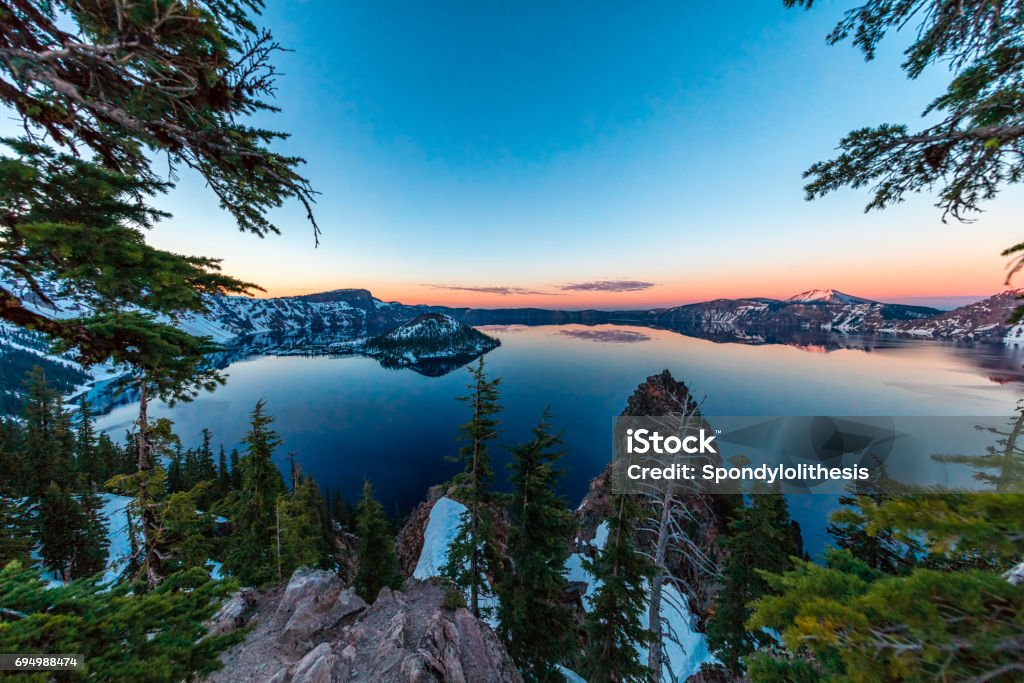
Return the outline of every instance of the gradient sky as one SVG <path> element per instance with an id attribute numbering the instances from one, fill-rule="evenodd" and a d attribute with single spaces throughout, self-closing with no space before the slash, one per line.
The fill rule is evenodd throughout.
<path id="1" fill-rule="evenodd" d="M 152 233 L 155 244 L 184 252 L 223 257 L 226 272 L 261 283 L 271 296 L 364 286 L 385 300 L 474 306 L 623 307 L 669 305 L 717 297 L 786 296 L 814 287 L 832 287 L 857 295 L 886 300 L 990 294 L 1003 288 L 1001 249 L 1018 241 L 1022 192 L 1005 192 L 974 225 L 943 224 L 929 196 L 880 213 L 863 214 L 867 193 L 846 191 L 809 204 L 803 200 L 801 171 L 831 154 L 839 138 L 851 128 L 888 121 L 917 123 L 918 115 L 949 77 L 939 68 L 910 83 L 898 68 L 903 38 L 887 42 L 873 63 L 848 45 L 829 47 L 823 38 L 849 3 L 824 2 L 812 12 L 784 10 L 781 0 L 728 5 L 679 2 L 360 2 L 312 0 L 271 4 L 262 21 L 291 52 L 280 55 L 278 102 L 284 112 L 262 121 L 294 135 L 278 149 L 307 158 L 306 172 L 320 194 L 317 214 L 325 235 L 318 250 L 297 205 L 274 214 L 284 234 L 262 240 L 238 233 L 200 181 L 189 175 L 160 204 L 176 215 Z M 564 286 L 624 280 L 636 283 L 620 293 Z"/>

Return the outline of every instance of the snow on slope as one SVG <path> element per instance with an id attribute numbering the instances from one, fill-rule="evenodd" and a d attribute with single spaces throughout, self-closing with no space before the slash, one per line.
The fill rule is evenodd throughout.
<path id="1" fill-rule="evenodd" d="M 457 535 L 462 515 L 468 510 L 463 504 L 443 496 L 435 504 L 431 510 L 425 531 L 422 551 L 412 577 L 421 580 L 440 575 L 442 569 L 447 560 L 448 550 Z"/>
<path id="2" fill-rule="evenodd" d="M 833 289 L 812 289 L 790 297 L 784 301 L 796 303 L 837 303 L 844 304 L 875 303 L 870 300 L 846 294 Z"/>
<path id="3" fill-rule="evenodd" d="M 695 629 L 695 619 L 689 610 L 688 603 L 673 585 L 667 583 L 663 589 L 662 614 L 667 623 L 668 633 L 673 633 L 678 644 L 666 636 L 665 649 L 668 660 L 665 670 L 667 680 L 671 680 L 669 672 L 681 680 L 700 670 L 701 664 L 716 661 L 708 648 L 706 636 Z M 431 510 L 424 534 L 424 544 L 412 577 L 422 580 L 438 575 L 446 561 L 449 548 L 457 534 L 462 514 L 468 510 L 463 504 L 442 496 L 435 504 Z M 587 588 L 584 600 L 584 608 L 590 611 L 590 600 L 599 585 L 583 566 L 580 554 L 573 554 L 566 560 L 567 580 L 587 582 Z M 596 551 L 604 547 L 608 534 L 608 523 L 602 522 L 596 530 L 592 545 Z M 570 681 L 572 672 L 566 670 L 565 675 Z"/>
<path id="4" fill-rule="evenodd" d="M 131 554 L 131 546 L 128 528 L 128 518 L 127 507 L 132 500 L 131 498 L 113 494 L 105 493 L 99 495 L 104 501 L 101 511 L 101 515 L 105 522 L 107 529 L 107 538 L 109 543 L 107 569 L 103 578 L 103 582 L 113 582 L 117 580 L 124 569 Z"/>

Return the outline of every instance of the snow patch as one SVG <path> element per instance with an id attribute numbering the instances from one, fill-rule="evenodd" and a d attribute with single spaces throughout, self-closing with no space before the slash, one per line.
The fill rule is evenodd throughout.
<path id="1" fill-rule="evenodd" d="M 432 507 L 424 534 L 424 542 L 418 562 L 413 574 L 413 578 L 423 580 L 440 575 L 442 569 L 446 563 L 449 549 L 458 534 L 462 514 L 467 512 L 467 508 L 459 502 L 443 496 Z"/>

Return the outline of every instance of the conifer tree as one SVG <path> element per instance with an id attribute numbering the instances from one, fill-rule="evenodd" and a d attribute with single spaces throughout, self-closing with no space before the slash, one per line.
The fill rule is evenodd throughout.
<path id="1" fill-rule="evenodd" d="M 96 452 L 97 469 L 96 476 L 96 485 L 103 486 L 111 477 L 125 472 L 124 456 L 123 449 L 111 439 L 107 433 L 101 431 L 97 437 Z"/>
<path id="2" fill-rule="evenodd" d="M 728 556 L 722 572 L 721 585 L 714 613 L 707 626 L 708 644 L 719 660 L 735 674 L 740 675 L 744 672 L 743 658 L 761 646 L 773 642 L 772 635 L 761 629 L 749 629 L 747 623 L 753 611 L 752 603 L 768 592 L 768 583 L 762 572 L 782 572 L 792 566 L 792 556 L 800 556 L 802 549 L 794 547 L 789 515 L 785 497 L 778 493 L 769 493 L 767 488 L 758 486 L 755 490 L 749 505 L 739 511 L 736 517 L 730 522 L 724 543 Z"/>
<path id="3" fill-rule="evenodd" d="M 79 499 L 52 481 L 38 505 L 38 536 L 39 554 L 44 568 L 53 573 L 56 578 L 64 582 L 91 575 L 102 570 L 105 565 L 107 543 L 106 530 L 99 513 L 100 503 L 98 497 L 88 493 Z"/>
<path id="4" fill-rule="evenodd" d="M 869 528 L 869 521 L 862 510 L 867 506 L 877 506 L 894 499 L 893 489 L 899 488 L 888 478 L 884 464 L 879 462 L 875 467 L 877 478 L 866 486 L 859 486 L 854 495 L 841 495 L 838 502 L 844 507 L 831 515 L 828 530 L 837 548 L 848 550 L 856 558 L 872 569 L 891 574 L 907 573 L 924 553 L 917 539 L 898 539 L 895 531 L 889 527 Z"/>
<path id="5" fill-rule="evenodd" d="M 17 560 L 25 564 L 30 562 L 30 554 L 33 544 L 32 511 L 26 499 L 13 493 L 13 486 L 6 482 L 0 482 L 0 568 L 9 562 Z"/>
<path id="6" fill-rule="evenodd" d="M 197 465 L 196 482 L 201 481 L 212 481 L 216 479 L 217 475 L 217 467 L 215 462 L 211 444 L 212 438 L 212 432 L 207 428 L 203 428 L 201 434 L 201 444 L 196 453 Z"/>
<path id="7" fill-rule="evenodd" d="M 0 630 L 0 650 L 7 652 L 57 652 L 83 655 L 86 669 L 82 677 L 91 680 L 114 681 L 150 681 L 154 683 L 175 683 L 196 678 L 219 668 L 218 653 L 245 637 L 243 629 L 227 635 L 210 635 L 206 624 L 221 603 L 237 586 L 230 581 L 213 581 L 201 570 L 174 574 L 151 591 L 136 591 L 128 582 L 108 587 L 91 578 L 52 588 L 42 581 L 37 570 L 15 563 L 0 569 L 0 603 L 6 610 L 3 626 Z M 44 674 L 37 680 L 73 680 Z"/>
<path id="8" fill-rule="evenodd" d="M 300 566 L 327 568 L 331 565 L 331 548 L 328 544 L 329 530 L 324 529 L 321 513 L 323 502 L 315 480 L 298 472 L 294 489 L 286 494 L 282 493 L 278 499 L 280 564 L 283 575 L 287 576 Z"/>
<path id="9" fill-rule="evenodd" d="M 575 617 L 564 602 L 567 585 L 565 564 L 568 542 L 572 535 L 573 519 L 564 500 L 555 492 L 561 472 L 554 467 L 563 455 L 560 436 L 550 432 L 548 423 L 550 415 L 547 410 L 533 431 L 533 439 L 513 449 L 512 473 L 511 522 L 507 552 L 511 566 L 497 587 L 499 599 L 499 630 L 508 650 L 528 681 L 560 681 L 565 678 L 556 667 L 575 647 Z"/>
<path id="10" fill-rule="evenodd" d="M 356 528 L 357 542 L 356 549 L 358 569 L 354 582 L 355 591 L 367 602 L 373 602 L 382 588 L 386 586 L 395 589 L 401 587 L 402 579 L 394 547 L 394 539 L 380 503 L 374 498 L 372 484 L 369 480 L 364 482 L 363 495 L 357 507 L 356 516 Z"/>
<path id="11" fill-rule="evenodd" d="M 500 378 L 488 379 L 482 356 L 477 365 L 469 370 L 472 379 L 468 387 L 472 393 L 459 399 L 471 407 L 471 420 L 460 427 L 460 433 L 463 443 L 456 461 L 463 463 L 464 469 L 455 479 L 457 494 L 467 507 L 456 536 L 449 548 L 448 558 L 442 573 L 460 588 L 469 592 L 469 609 L 475 616 L 480 617 L 480 596 L 487 588 L 487 574 L 496 575 L 500 573 L 495 544 L 492 509 L 497 497 L 492 490 L 494 477 L 487 444 L 497 437 L 498 389 Z"/>
<path id="12" fill-rule="evenodd" d="M 237 449 L 232 449 L 230 456 L 230 463 L 231 485 L 233 490 L 241 490 L 243 481 L 243 474 L 240 465 L 240 457 Z"/>
<path id="13" fill-rule="evenodd" d="M 102 515 L 103 499 L 89 489 L 75 496 L 79 511 L 74 548 L 74 557 L 72 562 L 70 575 L 72 579 L 83 578 L 104 571 L 107 564 L 109 541 L 107 531 L 106 521 Z"/>
<path id="14" fill-rule="evenodd" d="M 79 474 L 81 479 L 90 490 L 93 486 L 106 481 L 98 457 L 94 419 L 88 399 L 83 395 L 80 401 L 76 419 L 75 446 L 75 469 Z"/>
<path id="15" fill-rule="evenodd" d="M 23 457 L 20 462 L 23 468 L 22 479 L 25 484 L 24 492 L 31 497 L 39 498 L 45 494 L 50 483 L 55 481 L 62 489 L 71 483 L 73 467 L 74 437 L 68 416 L 63 410 L 60 396 L 47 382 L 45 373 L 41 367 L 35 366 L 28 375 L 25 414 Z"/>
<path id="16" fill-rule="evenodd" d="M 250 430 L 244 440 L 245 452 L 239 463 L 242 478 L 241 487 L 231 503 L 231 519 L 234 529 L 230 548 L 225 558 L 224 568 L 246 585 L 263 585 L 278 579 L 277 533 L 278 529 L 278 496 L 285 491 L 282 476 L 273 461 L 274 450 L 281 442 L 277 433 L 270 428 L 273 418 L 265 413 L 265 401 L 260 399 L 251 414 Z"/>
<path id="17" fill-rule="evenodd" d="M 231 488 L 231 474 L 228 468 L 226 453 L 222 444 L 219 450 L 217 469 L 217 474 L 216 493 L 218 498 L 222 498 L 230 492 Z"/>
<path id="18" fill-rule="evenodd" d="M 214 554 L 213 525 L 212 515 L 200 508 L 199 502 L 208 492 L 212 482 L 201 482 L 191 489 L 170 494 L 160 510 L 163 544 L 166 549 L 164 566 L 168 572 L 179 572 L 194 568 L 205 568 L 208 561 Z"/>
<path id="19" fill-rule="evenodd" d="M 585 618 L 586 645 L 580 672 L 590 683 L 623 683 L 655 680 L 656 676 L 641 662 L 641 648 L 645 648 L 650 635 L 643 625 L 647 602 L 647 585 L 654 572 L 654 568 L 638 546 L 637 525 L 643 513 L 631 495 L 612 496 L 614 515 L 607 520 L 608 534 L 604 547 L 599 550 L 596 559 L 585 561 L 585 567 L 599 585 L 591 600 L 591 609 Z"/>

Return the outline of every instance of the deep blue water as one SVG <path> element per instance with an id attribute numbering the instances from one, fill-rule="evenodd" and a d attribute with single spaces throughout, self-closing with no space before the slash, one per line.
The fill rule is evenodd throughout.
<path id="1" fill-rule="evenodd" d="M 817 342 L 801 346 L 718 343 L 649 328 L 569 326 L 480 328 L 502 340 L 503 345 L 485 357 L 490 374 L 501 378 L 502 434 L 497 443 L 510 445 L 524 440 L 549 404 L 556 426 L 564 430 L 566 452 L 562 492 L 573 507 L 611 457 L 611 419 L 622 411 L 628 396 L 648 376 L 666 368 L 689 385 L 708 415 L 1009 415 L 1024 392 L 1023 352 L 996 346 L 967 346 L 908 340 L 835 338 L 839 343 L 859 348 L 832 350 Z M 357 357 L 309 357 L 256 355 L 230 364 L 227 385 L 186 405 L 153 407 L 153 415 L 171 417 L 186 444 L 197 442 L 200 430 L 208 426 L 229 450 L 241 440 L 255 402 L 263 397 L 284 442 L 277 454 L 281 464 L 293 450 L 304 471 L 354 501 L 365 478 L 370 478 L 387 509 L 402 514 L 422 499 L 427 488 L 450 477 L 458 466 L 444 459 L 457 451 L 457 426 L 468 419 L 467 407 L 455 398 L 466 394 L 467 373 L 463 368 L 441 377 L 428 377 L 409 370 L 386 370 L 373 359 Z M 791 502 L 812 551 L 821 545 L 827 512 L 835 502 L 826 496 L 793 496 Z M 101 417 L 100 427 L 120 436 L 135 418 L 136 405 L 124 405 Z M 508 453 L 498 444 L 492 451 L 499 480 L 505 477 Z"/>

